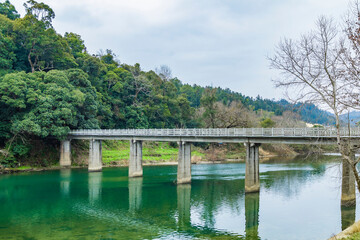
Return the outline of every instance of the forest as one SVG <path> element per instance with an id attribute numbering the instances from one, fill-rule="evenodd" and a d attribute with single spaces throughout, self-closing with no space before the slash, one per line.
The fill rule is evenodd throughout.
<path id="1" fill-rule="evenodd" d="M 142 69 L 139 63 L 132 65 L 122 63 L 114 52 L 108 49 L 94 54 L 89 53 L 81 36 L 72 32 L 67 32 L 63 35 L 57 33 L 52 24 L 55 14 L 51 7 L 43 3 L 29 0 L 24 5 L 26 13 L 22 18 L 11 3 L 7 0 L 0 4 L 0 147 L 1 151 L 0 164 L 11 165 L 28 156 L 31 151 L 41 151 L 33 146 L 55 144 L 57 140 L 64 138 L 71 129 L 174 128 L 188 128 L 209 127 L 213 128 L 252 127 L 290 127 L 303 126 L 305 122 L 328 125 L 334 123 L 333 116 L 310 103 L 291 103 L 285 100 L 264 99 L 260 97 L 252 98 L 231 90 L 208 86 L 189 85 L 172 76 L 170 67 L 163 65 L 153 70 L 146 71 Z"/>

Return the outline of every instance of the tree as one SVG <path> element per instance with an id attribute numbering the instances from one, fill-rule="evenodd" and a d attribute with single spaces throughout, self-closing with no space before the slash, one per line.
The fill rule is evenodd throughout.
<path id="1" fill-rule="evenodd" d="M 48 5 L 41 2 L 42 3 L 39 3 L 34 0 L 28 0 L 24 5 L 26 11 L 26 15 L 31 16 L 44 23 L 46 28 L 48 28 L 52 27 L 52 21 L 55 17 L 55 13 L 54 12 Z"/>
<path id="2" fill-rule="evenodd" d="M 216 96 L 216 89 L 211 88 L 207 87 L 209 88 L 206 88 L 204 93 L 202 97 L 201 98 L 201 106 L 202 106 L 204 110 L 202 116 L 203 119 L 207 119 L 209 123 L 205 125 L 207 126 L 206 127 L 216 128 L 216 115 L 217 111 L 216 104 L 217 99 Z"/>
<path id="3" fill-rule="evenodd" d="M 170 68 L 166 65 L 161 65 L 160 68 L 156 68 L 155 71 L 161 79 L 165 81 L 169 81 L 172 77 L 172 72 Z"/>
<path id="4" fill-rule="evenodd" d="M 71 33 L 66 32 L 64 35 L 64 38 L 67 42 L 71 50 L 71 53 L 75 58 L 80 57 L 86 50 L 86 46 L 85 48 L 84 42 L 81 38 L 81 36 L 75 33 L 69 32 Z"/>
<path id="5" fill-rule="evenodd" d="M 260 122 L 261 127 L 264 128 L 270 128 L 274 127 L 276 123 L 270 118 L 266 118 Z"/>
<path id="6" fill-rule="evenodd" d="M 2 69 L 9 70 L 13 68 L 13 64 L 16 60 L 15 50 L 16 48 L 13 38 L 12 34 L 13 32 L 13 21 L 6 17 L 2 15 L 0 15 L 0 69 Z"/>
<path id="7" fill-rule="evenodd" d="M 70 52 L 70 49 L 66 41 L 59 35 L 56 32 L 52 27 L 51 23 L 55 15 L 52 9 L 47 5 L 43 3 L 38 3 L 33 0 L 29 0 L 25 6 L 26 10 L 26 14 L 24 18 L 15 20 L 14 29 L 16 33 L 15 39 L 17 46 L 17 55 L 19 60 L 27 61 L 27 64 L 17 65 L 23 70 L 29 70 L 23 68 L 24 65 L 31 68 L 31 72 L 40 71 L 48 71 L 52 69 L 64 69 L 74 67 L 77 65 L 73 57 Z"/>
<path id="8" fill-rule="evenodd" d="M 6 0 L 4 3 L 0 3 L 0 14 L 4 15 L 8 18 L 12 20 L 14 20 L 20 17 L 20 16 L 13 5 L 8 1 L 10 0 Z"/>
<path id="9" fill-rule="evenodd" d="M 354 142 L 349 138 L 343 138 L 341 129 L 340 114 L 351 109 L 359 107 L 358 102 L 359 93 L 358 69 L 356 65 L 347 61 L 350 54 L 351 56 L 351 49 L 347 48 L 345 39 L 341 37 L 338 29 L 332 19 L 322 16 L 317 21 L 315 30 L 307 34 L 301 36 L 300 40 L 284 39 L 277 45 L 275 56 L 269 58 L 270 64 L 273 69 L 280 70 L 282 77 L 274 81 L 277 87 L 284 87 L 289 90 L 291 95 L 298 94 L 296 99 L 301 99 L 310 102 L 316 103 L 328 108 L 335 115 L 336 138 L 338 147 L 344 161 L 350 165 L 354 173 L 358 189 L 360 192 L 360 179 L 356 166 L 360 158 L 354 159 L 354 152 L 358 144 Z"/>

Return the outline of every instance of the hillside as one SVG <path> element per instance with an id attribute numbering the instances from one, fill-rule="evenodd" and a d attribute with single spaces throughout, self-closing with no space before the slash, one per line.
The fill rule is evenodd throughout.
<path id="1" fill-rule="evenodd" d="M 32 1 L 26 5 L 26 14 L 22 19 L 10 2 L 0 3 L 0 145 L 1 151 L 0 164 L 15 165 L 29 158 L 29 153 L 39 151 L 35 146 L 42 146 L 43 152 L 50 152 L 59 145 L 54 139 L 63 139 L 71 129 L 151 128 L 238 127 L 287 127 L 304 126 L 304 121 L 313 123 L 330 124 L 332 120 L 328 114 L 311 104 L 291 104 L 284 100 L 276 101 L 259 97 L 254 98 L 226 89 L 186 84 L 171 75 L 171 70 L 165 65 L 156 70 L 144 71 L 138 63 L 131 65 L 121 62 L 111 50 L 101 51 L 98 55 L 87 52 L 84 40 L 76 33 L 66 32 L 63 36 L 57 33 L 52 24 L 55 14 L 50 6 Z M 46 164 L 46 159 L 37 159 L 40 164 Z"/>

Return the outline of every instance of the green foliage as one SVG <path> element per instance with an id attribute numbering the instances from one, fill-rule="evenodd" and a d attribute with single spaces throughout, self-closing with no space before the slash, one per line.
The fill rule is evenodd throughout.
<path id="1" fill-rule="evenodd" d="M 276 123 L 270 118 L 265 118 L 264 120 L 260 122 L 261 127 L 264 128 L 270 128 L 274 127 Z"/>
<path id="2" fill-rule="evenodd" d="M 4 3 L 0 3 L 0 15 L 4 15 L 8 18 L 12 20 L 14 20 L 20 17 L 20 16 L 13 5 L 8 1 L 10 0 L 5 0 L 5 2 Z"/>
<path id="3" fill-rule="evenodd" d="M 201 98 L 201 105 L 204 109 L 203 118 L 208 118 L 210 121 L 210 126 L 205 126 L 214 128 L 216 127 L 215 123 L 216 119 L 215 118 L 216 112 L 216 108 L 215 104 L 217 100 L 216 95 L 216 89 L 208 88 L 206 88 L 204 94 Z"/>
<path id="4" fill-rule="evenodd" d="M 52 27 L 51 23 L 54 18 L 55 18 L 55 14 L 53 10 L 47 5 L 41 2 L 42 3 L 39 3 L 33 0 L 28 0 L 24 5 L 26 11 L 26 15 L 34 17 L 40 21 L 43 22 L 46 27 Z"/>
<path id="5" fill-rule="evenodd" d="M 85 50 L 85 46 L 84 42 L 81 38 L 81 36 L 75 33 L 69 32 L 71 33 L 66 32 L 64 36 L 64 38 L 66 41 L 69 47 L 70 47 L 71 53 L 75 58 L 82 56 Z"/>

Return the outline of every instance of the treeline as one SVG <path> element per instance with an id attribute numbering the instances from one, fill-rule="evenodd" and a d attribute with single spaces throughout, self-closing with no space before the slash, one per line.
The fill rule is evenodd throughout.
<path id="1" fill-rule="evenodd" d="M 171 70 L 165 65 L 154 71 L 143 71 L 139 64 L 131 65 L 121 63 L 110 49 L 95 55 L 87 52 L 84 42 L 79 34 L 69 32 L 60 36 L 51 25 L 56 13 L 47 5 L 30 0 L 25 3 L 26 15 L 21 18 L 12 4 L 7 0 L 0 4 L 0 139 L 1 155 L 0 164 L 15 163 L 17 159 L 28 154 L 33 145 L 30 141 L 46 139 L 62 139 L 72 129 L 117 128 L 183 128 L 206 127 L 237 127 L 276 126 L 271 116 L 280 116 L 289 111 L 309 122 L 326 123 L 330 118 L 313 105 L 305 105 L 298 108 L 284 100 L 276 101 L 259 98 L 254 99 L 228 89 L 215 88 L 184 84 L 179 79 L 171 77 Z M 259 115 L 258 110 L 265 110 Z M 307 110 L 311 111 L 314 115 L 309 114 Z M 310 119 L 303 118 L 310 115 Z"/>

